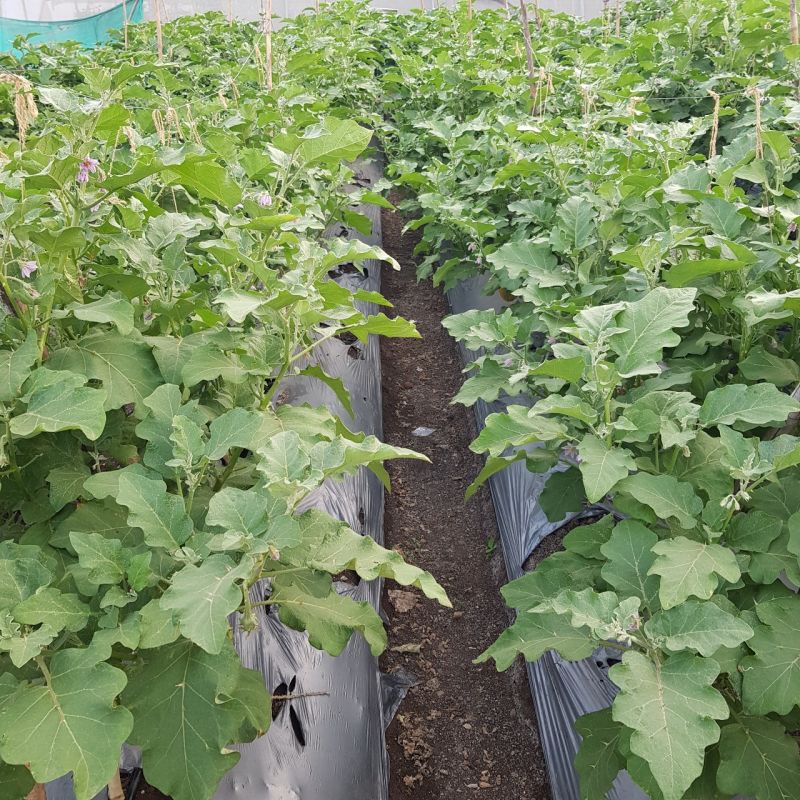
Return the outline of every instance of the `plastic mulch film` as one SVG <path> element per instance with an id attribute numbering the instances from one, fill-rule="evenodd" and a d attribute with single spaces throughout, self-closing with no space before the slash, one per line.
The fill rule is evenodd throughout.
<path id="1" fill-rule="evenodd" d="M 616 691 L 607 674 L 608 655 L 599 649 L 592 658 L 576 662 L 563 661 L 556 653 L 548 652 L 537 661 L 526 664 L 537 715 L 553 800 L 576 800 L 580 797 L 577 775 L 572 765 L 580 740 L 574 729 L 574 721 L 582 715 L 609 706 Z M 508 575 L 511 580 L 522 576 L 525 562 L 544 538 L 560 529 L 565 521 L 550 523 L 537 501 L 549 475 L 531 473 L 522 460 L 492 476 L 489 480 Z M 498 297 L 484 295 L 485 278 L 477 277 L 460 284 L 447 293 L 454 314 L 474 309 L 499 309 L 506 306 Z M 613 800 L 640 800 L 647 796 L 622 772 L 608 795 Z M 475 407 L 478 426 L 482 428 L 488 414 L 504 410 L 506 403 L 501 399 L 494 403 L 478 402 Z M 476 355 L 461 345 L 461 354 L 466 362 L 474 360 Z M 514 404 L 525 404 L 524 397 L 514 397 Z"/>
<path id="2" fill-rule="evenodd" d="M 0 52 L 12 50 L 14 40 L 20 36 L 35 34 L 34 42 L 76 41 L 89 48 L 107 39 L 110 30 L 123 29 L 126 17 L 129 23 L 142 22 L 144 0 L 127 0 L 89 16 L 71 15 L 78 8 L 87 4 L 56 2 L 54 11 L 52 2 L 33 3 L 32 6 L 41 6 L 39 13 L 27 3 L 16 3 L 0 2 Z M 64 18 L 51 19 L 50 14 L 64 13 Z M 58 12 L 63 6 L 64 12 Z"/>
<path id="3" fill-rule="evenodd" d="M 388 800 L 388 760 L 385 744 L 385 728 L 414 678 L 404 675 L 382 676 L 364 638 L 355 633 L 342 654 L 335 658 L 308 645 L 307 635 L 285 628 L 276 615 L 260 606 L 258 630 L 249 633 L 234 627 L 234 640 L 244 665 L 261 672 L 271 693 L 294 697 L 273 704 L 274 720 L 267 734 L 251 743 L 237 746 L 242 759 L 223 779 L 214 800 Z M 338 414 L 350 428 L 379 436 L 383 433 L 379 341 L 373 336 L 366 345 L 331 339 L 315 350 L 315 358 L 329 375 L 340 377 L 351 395 L 353 417 L 347 414 L 329 387 L 311 378 L 298 377 L 285 381 L 276 402 L 324 406 Z M 383 541 L 383 487 L 375 475 L 362 467 L 357 474 L 324 484 L 304 502 L 300 509 L 319 508 L 346 522 L 356 531 Z M 362 273 L 339 269 L 336 280 L 352 288 L 379 291 L 381 263 L 367 261 Z M 381 581 L 337 582 L 337 589 L 359 601 L 366 600 L 379 610 Z M 47 787 L 47 800 L 74 800 L 69 777 Z M 356 169 L 359 182 L 373 184 L 381 175 L 379 162 L 359 162 Z M 372 219 L 372 237 L 358 236 L 369 244 L 380 244 L 380 208 L 369 206 L 358 209 Z M 255 600 L 263 599 L 266 588 L 262 585 L 253 588 Z M 360 304 L 363 310 L 377 311 L 373 304 Z M 105 791 L 96 800 L 106 799 Z"/>
<path id="4" fill-rule="evenodd" d="M 301 696 L 281 703 L 268 735 L 238 748 L 243 755 L 238 765 L 224 777 L 215 800 L 383 800 L 388 797 L 388 764 L 383 731 L 389 715 L 384 713 L 382 680 L 377 663 L 363 638 L 355 634 L 342 654 L 334 658 L 309 646 L 306 635 L 284 628 L 276 616 L 260 607 L 260 626 L 253 634 L 235 630 L 236 644 L 245 665 L 262 672 L 272 693 Z M 285 382 L 277 402 L 329 407 L 351 427 L 380 437 L 382 428 L 379 342 L 371 336 L 367 345 L 332 338 L 315 350 L 315 358 L 329 375 L 341 378 L 351 395 L 354 416 L 350 418 L 327 385 L 302 376 Z M 301 509 L 320 508 L 347 523 L 356 531 L 383 541 L 383 488 L 375 475 L 363 468 L 357 474 L 326 483 L 306 500 Z M 353 271 L 337 276 L 340 284 L 379 292 L 381 264 L 365 261 L 364 274 Z M 380 581 L 338 584 L 337 588 L 357 600 L 367 600 L 378 610 L 381 587 Z M 373 236 L 360 238 L 370 244 L 381 244 L 379 208 L 372 206 L 358 209 L 372 218 Z M 380 165 L 366 162 L 358 164 L 359 177 L 372 183 L 380 177 Z M 386 698 L 390 708 L 396 701 L 396 692 L 387 691 Z M 374 312 L 378 309 L 366 304 L 361 307 Z"/>

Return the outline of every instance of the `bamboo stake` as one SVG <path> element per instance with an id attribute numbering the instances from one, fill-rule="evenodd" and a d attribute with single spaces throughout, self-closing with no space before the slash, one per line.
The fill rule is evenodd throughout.
<path id="1" fill-rule="evenodd" d="M 108 800 L 125 800 L 125 795 L 122 786 L 120 774 L 119 770 L 117 770 L 114 776 L 108 785 Z"/>
<path id="2" fill-rule="evenodd" d="M 157 49 L 158 61 L 163 60 L 163 36 L 162 25 L 161 4 L 160 0 L 155 0 L 156 27 Z"/>
<path id="3" fill-rule="evenodd" d="M 539 5 L 539 0 L 533 0 L 534 15 L 536 22 L 537 32 L 541 33 L 542 27 L 542 22 L 540 10 Z"/>
<path id="4" fill-rule="evenodd" d="M 124 44 L 124 49 L 128 49 L 129 44 L 128 27 L 129 22 L 128 17 L 127 8 L 127 4 L 126 0 L 122 0 L 123 20 Z"/>
<path id="5" fill-rule="evenodd" d="M 230 25 L 232 25 L 233 21 L 233 0 L 228 0 L 228 20 Z"/>
<path id="6" fill-rule="evenodd" d="M 755 122 L 755 133 L 756 137 L 755 146 L 755 150 L 756 158 L 763 159 L 764 155 L 763 140 L 763 133 L 761 109 L 761 100 L 762 96 L 759 87 L 755 86 L 748 89 L 748 94 L 752 95 L 754 100 Z"/>
<path id="7" fill-rule="evenodd" d="M 273 0 L 266 0 L 265 31 L 265 63 L 267 87 L 270 92 L 273 88 L 273 63 L 272 42 L 273 24 L 272 20 L 273 6 Z"/>
<path id="8" fill-rule="evenodd" d="M 535 70 L 532 45 L 527 8 L 527 4 L 526 0 L 520 0 L 521 22 L 524 41 L 527 66 L 529 81 L 529 89 L 532 101 L 535 101 L 537 92 L 535 85 Z"/>
<path id="9" fill-rule="evenodd" d="M 789 4 L 790 12 L 790 40 L 792 45 L 796 45 L 800 44 L 800 37 L 798 33 L 798 26 L 797 7 L 796 0 L 790 0 Z"/>
<path id="10" fill-rule="evenodd" d="M 620 38 L 621 34 L 621 22 L 622 4 L 622 0 L 616 0 L 616 10 L 615 33 L 617 38 Z"/>
<path id="11" fill-rule="evenodd" d="M 708 158 L 711 159 L 716 156 L 716 152 L 719 124 L 720 100 L 720 95 L 714 91 L 709 91 L 710 96 L 712 97 L 714 102 L 712 122 L 712 126 L 710 136 L 709 153 Z"/>

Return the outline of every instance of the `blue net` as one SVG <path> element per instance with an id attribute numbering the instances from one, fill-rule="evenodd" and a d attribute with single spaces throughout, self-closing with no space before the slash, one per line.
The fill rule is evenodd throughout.
<path id="1" fill-rule="evenodd" d="M 143 0 L 127 0 L 105 11 L 83 18 L 53 21 L 35 21 L 0 17 L 0 52 L 12 51 L 14 40 L 20 36 L 35 34 L 34 42 L 75 41 L 87 47 L 91 47 L 107 39 L 110 30 L 124 28 L 126 12 L 130 24 L 143 21 Z"/>

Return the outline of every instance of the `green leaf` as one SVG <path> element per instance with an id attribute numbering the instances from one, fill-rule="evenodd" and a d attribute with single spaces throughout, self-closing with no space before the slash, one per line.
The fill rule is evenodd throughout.
<path id="1" fill-rule="evenodd" d="M 769 713 L 788 714 L 794 706 L 800 703 L 800 598 L 793 596 L 757 604 L 756 611 L 759 622 L 755 627 L 755 635 L 747 642 L 754 655 L 743 658 L 739 668 L 743 675 L 743 701 L 746 712 L 754 714 L 765 714 Z"/>
<path id="2" fill-rule="evenodd" d="M 105 428 L 106 420 L 104 405 L 106 394 L 104 390 L 75 385 L 70 373 L 55 372 L 57 380 L 44 388 L 34 390 L 29 399 L 26 412 L 13 418 L 10 423 L 11 432 L 20 437 L 30 437 L 42 432 L 54 432 L 66 430 L 80 430 L 89 439 L 93 441 L 99 438 Z"/>
<path id="3" fill-rule="evenodd" d="M 672 331 L 689 324 L 689 313 L 693 310 L 696 289 L 672 289 L 657 287 L 639 301 L 628 303 L 616 319 L 616 325 L 625 331 L 610 336 L 608 340 L 612 350 L 619 356 L 614 366 L 622 377 L 651 374 L 656 374 L 661 371 L 659 365 L 664 347 L 673 347 L 680 343 L 680 336 Z"/>
<path id="4" fill-rule="evenodd" d="M 543 416 L 530 415 L 530 409 L 524 406 L 512 405 L 507 407 L 506 412 L 490 414 L 486 419 L 485 426 L 479 435 L 470 445 L 470 449 L 477 453 L 486 452 L 493 456 L 499 456 L 510 446 L 519 446 L 540 441 L 548 441 L 560 438 L 567 431 L 559 422 Z"/>
<path id="5" fill-rule="evenodd" d="M 327 117 L 319 127 L 318 134 L 311 138 L 303 138 L 297 152 L 298 159 L 306 166 L 319 163 L 328 163 L 340 161 L 353 161 L 364 151 L 369 144 L 372 137 L 372 131 L 359 125 L 352 120 L 333 117 Z"/>
<path id="6" fill-rule="evenodd" d="M 695 541 L 680 536 L 672 539 L 659 541 L 651 549 L 658 557 L 649 570 L 649 574 L 659 575 L 661 579 L 659 593 L 659 598 L 664 609 L 672 608 L 679 605 L 691 596 L 709 599 L 717 588 L 720 578 L 731 583 L 738 581 L 741 574 L 734 552 L 718 544 L 708 544 Z"/>
<path id="7" fill-rule="evenodd" d="M 577 468 L 571 467 L 565 471 L 557 471 L 550 475 L 544 488 L 539 497 L 539 504 L 549 520 L 554 522 L 564 519 L 569 513 L 580 511 L 586 498 L 581 473 Z"/>
<path id="8" fill-rule="evenodd" d="M 623 480 L 617 487 L 617 491 L 628 494 L 638 501 L 653 509 L 659 519 L 675 518 L 681 527 L 688 530 L 696 527 L 703 508 L 703 502 L 695 493 L 691 485 L 679 481 L 671 475 L 652 475 L 641 471 Z"/>
<path id="9" fill-rule="evenodd" d="M 214 462 L 224 457 L 233 447 L 246 448 L 255 451 L 273 434 L 282 429 L 274 416 L 265 412 L 252 411 L 241 408 L 235 408 L 222 414 L 211 423 L 210 428 L 209 441 L 207 447 L 207 457 Z"/>
<path id="10" fill-rule="evenodd" d="M 522 280 L 543 287 L 554 287 L 567 285 L 568 274 L 561 270 L 549 244 L 538 242 L 534 240 L 508 242 L 489 255 L 486 260 L 498 270 L 506 273 L 512 281 Z"/>
<path id="11" fill-rule="evenodd" d="M 388 338 L 421 338 L 414 323 L 401 317 L 390 318 L 381 312 L 367 317 L 364 322 L 346 326 L 345 330 L 355 336 L 363 343 L 367 342 L 370 334 L 382 336 Z"/>
<path id="12" fill-rule="evenodd" d="M 713 660 L 700 658 L 686 653 L 669 656 L 659 666 L 641 653 L 631 651 L 624 654 L 621 662 L 610 669 L 610 677 L 620 690 L 612 706 L 613 719 L 633 730 L 630 740 L 630 750 L 646 761 L 663 795 L 665 800 L 679 800 L 692 783 L 702 772 L 706 747 L 718 741 L 721 732 L 715 720 L 728 718 L 729 710 L 726 701 L 712 686 L 719 673 L 719 667 Z"/>
<path id="13" fill-rule="evenodd" d="M 34 594 L 28 597 L 16 606 L 13 610 L 14 619 L 22 624 L 33 625 L 43 624 L 54 631 L 59 632 L 65 629 L 72 632 L 78 631 L 84 628 L 89 618 L 90 609 L 74 594 L 66 594 L 53 587 L 42 587 Z"/>
<path id="14" fill-rule="evenodd" d="M 525 450 L 519 450 L 511 457 L 491 456 L 487 457 L 486 462 L 476 478 L 468 487 L 465 494 L 465 500 L 471 499 L 483 484 L 491 477 L 516 462 L 525 459 L 527 454 Z"/>
<path id="15" fill-rule="evenodd" d="M 226 288 L 216 296 L 213 303 L 222 305 L 225 312 L 235 323 L 242 323 L 251 314 L 260 308 L 265 302 L 267 298 L 263 295 L 254 292 L 250 292 Z"/>
<path id="16" fill-rule="evenodd" d="M 128 562 L 128 554 L 123 551 L 122 542 L 116 539 L 107 538 L 101 534 L 72 532 L 69 537 L 72 545 L 78 555 L 80 565 L 87 571 L 87 579 L 98 585 L 119 583 L 124 578 Z"/>
<path id="17" fill-rule="evenodd" d="M 210 654 L 186 640 L 147 652 L 144 665 L 132 673 L 123 700 L 135 715 L 135 722 L 131 742 L 143 748 L 143 767 L 149 783 L 176 800 L 209 800 L 223 775 L 237 763 L 240 754 L 229 749 L 242 725 L 244 714 L 240 703 L 224 702 L 236 692 L 242 667 L 238 656 L 229 642 L 218 654 Z"/>
<path id="18" fill-rule="evenodd" d="M 76 318 L 91 322 L 113 324 L 123 336 L 129 335 L 134 330 L 134 309 L 130 302 L 122 296 L 115 293 L 110 293 L 95 301 L 86 304 L 74 303 L 67 306 L 67 310 L 71 311 Z"/>
<path id="19" fill-rule="evenodd" d="M 582 475 L 587 499 L 591 502 L 598 502 L 632 471 L 636 469 L 636 464 L 632 455 L 625 449 L 606 445 L 599 437 L 587 433 L 579 445 L 580 463 L 580 471 Z"/>
<path id="20" fill-rule="evenodd" d="M 12 765 L 0 763 L 0 793 L 5 800 L 27 800 L 29 794 L 35 783 L 35 781 L 29 770 L 25 767 L 21 765 Z"/>
<path id="21" fill-rule="evenodd" d="M 317 363 L 304 368 L 298 374 L 315 378 L 321 381 L 330 388 L 345 410 L 351 417 L 354 415 L 349 392 L 340 378 L 328 375 Z"/>
<path id="22" fill-rule="evenodd" d="M 557 215 L 559 222 L 559 229 L 563 234 L 570 251 L 574 253 L 587 247 L 593 237 L 596 213 L 591 203 L 585 198 L 574 194 L 558 208 Z"/>
<path id="23" fill-rule="evenodd" d="M 673 266 L 662 275 L 668 286 L 673 287 L 683 287 L 695 280 L 718 273 L 740 270 L 750 265 L 743 261 L 719 259 L 686 259 Z"/>
<path id="24" fill-rule="evenodd" d="M 69 772 L 73 772 L 76 800 L 89 800 L 106 785 L 117 769 L 120 751 L 131 730 L 133 721 L 129 710 L 114 703 L 125 686 L 126 678 L 122 671 L 98 660 L 92 650 L 67 649 L 56 653 L 51 660 L 46 685 L 26 684 L 0 704 L 0 721 L 3 733 L 0 743 L 0 757 L 8 764 L 29 764 L 32 775 L 39 783 L 54 780 Z"/>
<path id="25" fill-rule="evenodd" d="M 718 425 L 732 425 L 737 422 L 743 422 L 752 425 L 782 424 L 791 413 L 800 410 L 800 402 L 781 392 L 774 385 L 767 383 L 750 385 L 733 384 L 708 392 L 700 411 L 700 423 L 707 427 Z"/>
<path id="26" fill-rule="evenodd" d="M 490 402 L 497 400 L 501 393 L 513 391 L 508 381 L 512 374 L 512 371 L 501 366 L 494 360 L 487 359 L 482 364 L 477 374 L 473 375 L 466 380 L 459 391 L 453 399 L 452 403 L 459 403 L 468 407 L 473 405 L 479 400 Z"/>
<path id="27" fill-rule="evenodd" d="M 236 610 L 242 602 L 242 589 L 239 582 L 247 577 L 252 568 L 251 562 L 245 560 L 237 566 L 228 556 L 216 554 L 205 559 L 199 566 L 187 565 L 172 577 L 172 583 L 162 597 L 160 603 L 162 609 L 174 612 L 182 634 L 210 654 L 219 654 L 226 642 L 229 629 L 228 616 Z"/>
<path id="28" fill-rule="evenodd" d="M 146 543 L 153 547 L 162 547 L 169 550 L 175 550 L 185 542 L 193 532 L 193 525 L 185 510 L 184 501 L 176 495 L 168 493 L 166 483 L 159 478 L 152 478 L 129 469 L 120 472 L 118 488 L 116 499 L 119 504 L 129 509 L 128 524 L 142 529 Z"/>
<path id="29" fill-rule="evenodd" d="M 301 533 L 301 540 L 295 547 L 284 549 L 281 554 L 283 562 L 336 574 L 346 570 L 353 570 L 364 580 L 373 580 L 380 577 L 391 579 L 402 585 L 418 587 L 428 597 L 447 607 L 451 605 L 444 590 L 429 573 L 407 563 L 398 552 L 381 547 L 371 537 L 358 534 L 342 522 L 321 511 L 311 510 L 297 517 Z"/>
<path id="30" fill-rule="evenodd" d="M 288 515 L 285 502 L 274 499 L 264 490 L 256 488 L 242 490 L 231 487 L 225 487 L 211 498 L 205 524 L 221 527 L 228 531 L 242 534 L 249 537 L 260 537 L 273 546 L 279 549 L 296 545 L 300 538 L 300 527 L 297 521 Z"/>
<path id="31" fill-rule="evenodd" d="M 800 772 L 800 754 L 795 738 L 787 734 L 781 723 L 763 718 L 740 716 L 737 720 L 723 728 L 719 746 L 721 762 L 717 774 L 717 781 L 721 790 L 731 795 L 748 795 L 760 800 L 787 800 L 798 797 L 798 776 Z"/>
<path id="32" fill-rule="evenodd" d="M 614 526 L 614 518 L 610 513 L 597 521 L 590 524 L 580 524 L 573 528 L 563 539 L 563 544 L 566 550 L 590 559 L 603 560 L 601 549 L 610 539 Z"/>
<path id="33" fill-rule="evenodd" d="M 749 352 L 745 359 L 739 361 L 738 366 L 740 373 L 749 381 L 766 381 L 780 387 L 800 382 L 800 366 L 796 361 L 780 357 L 769 352 L 760 346 L 755 346 Z"/>
<path id="34" fill-rule="evenodd" d="M 130 337 L 124 337 L 118 333 L 97 331 L 85 336 L 72 347 L 59 350 L 53 353 L 48 363 L 53 368 L 73 371 L 102 382 L 107 395 L 104 406 L 106 410 L 115 409 L 131 403 L 138 407 L 162 382 L 161 375 L 149 348 L 144 344 Z"/>
<path id="35" fill-rule="evenodd" d="M 218 164 L 206 160 L 200 161 L 188 159 L 180 164 L 170 164 L 165 174 L 181 185 L 196 192 L 199 196 L 213 200 L 231 208 L 242 201 L 242 190 L 231 177 L 228 170 Z"/>
<path id="36" fill-rule="evenodd" d="M 8 541 L 0 542 L 0 608 L 12 608 L 36 593 L 39 588 L 50 583 L 54 576 L 51 570 L 42 557 L 42 552 L 39 547 L 31 545 L 21 545 Z"/>
<path id="37" fill-rule="evenodd" d="M 607 543 L 602 545 L 600 550 L 606 561 L 601 570 L 602 578 L 622 595 L 633 595 L 639 597 L 644 607 L 653 610 L 659 609 L 658 598 L 659 579 L 648 573 L 656 557 L 651 548 L 659 541 L 657 535 L 635 520 L 625 520 L 616 525 Z"/>
<path id="38" fill-rule="evenodd" d="M 694 650 L 705 656 L 712 656 L 721 647 L 733 648 L 752 637 L 754 631 L 747 623 L 724 610 L 713 602 L 686 601 L 679 606 L 657 613 L 645 625 L 645 632 L 652 638 L 663 638 L 666 649 L 675 652 L 688 649 Z"/>
<path id="39" fill-rule="evenodd" d="M 50 486 L 50 503 L 54 510 L 59 510 L 69 503 L 79 498 L 82 494 L 84 481 L 91 475 L 89 467 L 81 463 L 55 468 L 47 474 L 47 482 Z"/>
<path id="40" fill-rule="evenodd" d="M 382 621 L 369 602 L 359 601 L 332 591 L 324 597 L 306 593 L 297 583 L 282 583 L 276 586 L 270 598 L 271 602 L 279 606 L 279 619 L 286 625 L 295 630 L 308 632 L 309 644 L 334 656 L 340 655 L 354 631 L 360 632 L 367 642 L 373 655 L 378 656 L 385 650 L 387 639 Z"/>
<path id="41" fill-rule="evenodd" d="M 476 663 L 483 663 L 492 658 L 495 662 L 498 670 L 505 670 L 512 664 L 517 655 L 521 654 L 527 661 L 535 661 L 548 650 L 556 650 L 565 660 L 574 661 L 589 657 L 597 645 L 596 641 L 588 630 L 573 627 L 565 617 L 555 613 L 535 613 L 528 611 L 519 614 L 513 624 L 499 636 L 497 640 L 476 659 Z"/>
<path id="42" fill-rule="evenodd" d="M 585 714 L 576 720 L 575 727 L 582 740 L 574 760 L 574 765 L 580 779 L 580 800 L 604 800 L 619 772 L 626 767 L 625 760 L 617 749 L 623 728 L 619 723 L 613 720 L 610 707 L 594 712 Z"/>
<path id="43" fill-rule="evenodd" d="M 698 205 L 698 217 L 700 221 L 710 226 L 713 232 L 728 239 L 734 239 L 738 236 L 745 219 L 738 211 L 737 207 L 728 201 L 716 196 L 709 195 Z"/>
<path id="44" fill-rule="evenodd" d="M 35 331 L 30 331 L 24 342 L 16 350 L 4 349 L 0 352 L 0 402 L 7 403 L 15 399 L 29 375 L 32 367 L 36 364 L 39 354 L 38 341 Z"/>

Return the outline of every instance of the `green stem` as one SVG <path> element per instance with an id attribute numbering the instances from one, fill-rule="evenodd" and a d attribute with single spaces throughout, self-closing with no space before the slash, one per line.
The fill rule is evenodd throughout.
<path id="1" fill-rule="evenodd" d="M 241 448 L 234 448 L 231 452 L 231 457 L 225 469 L 214 484 L 214 492 L 218 492 L 223 487 L 233 471 L 238 461 L 241 454 Z"/>

